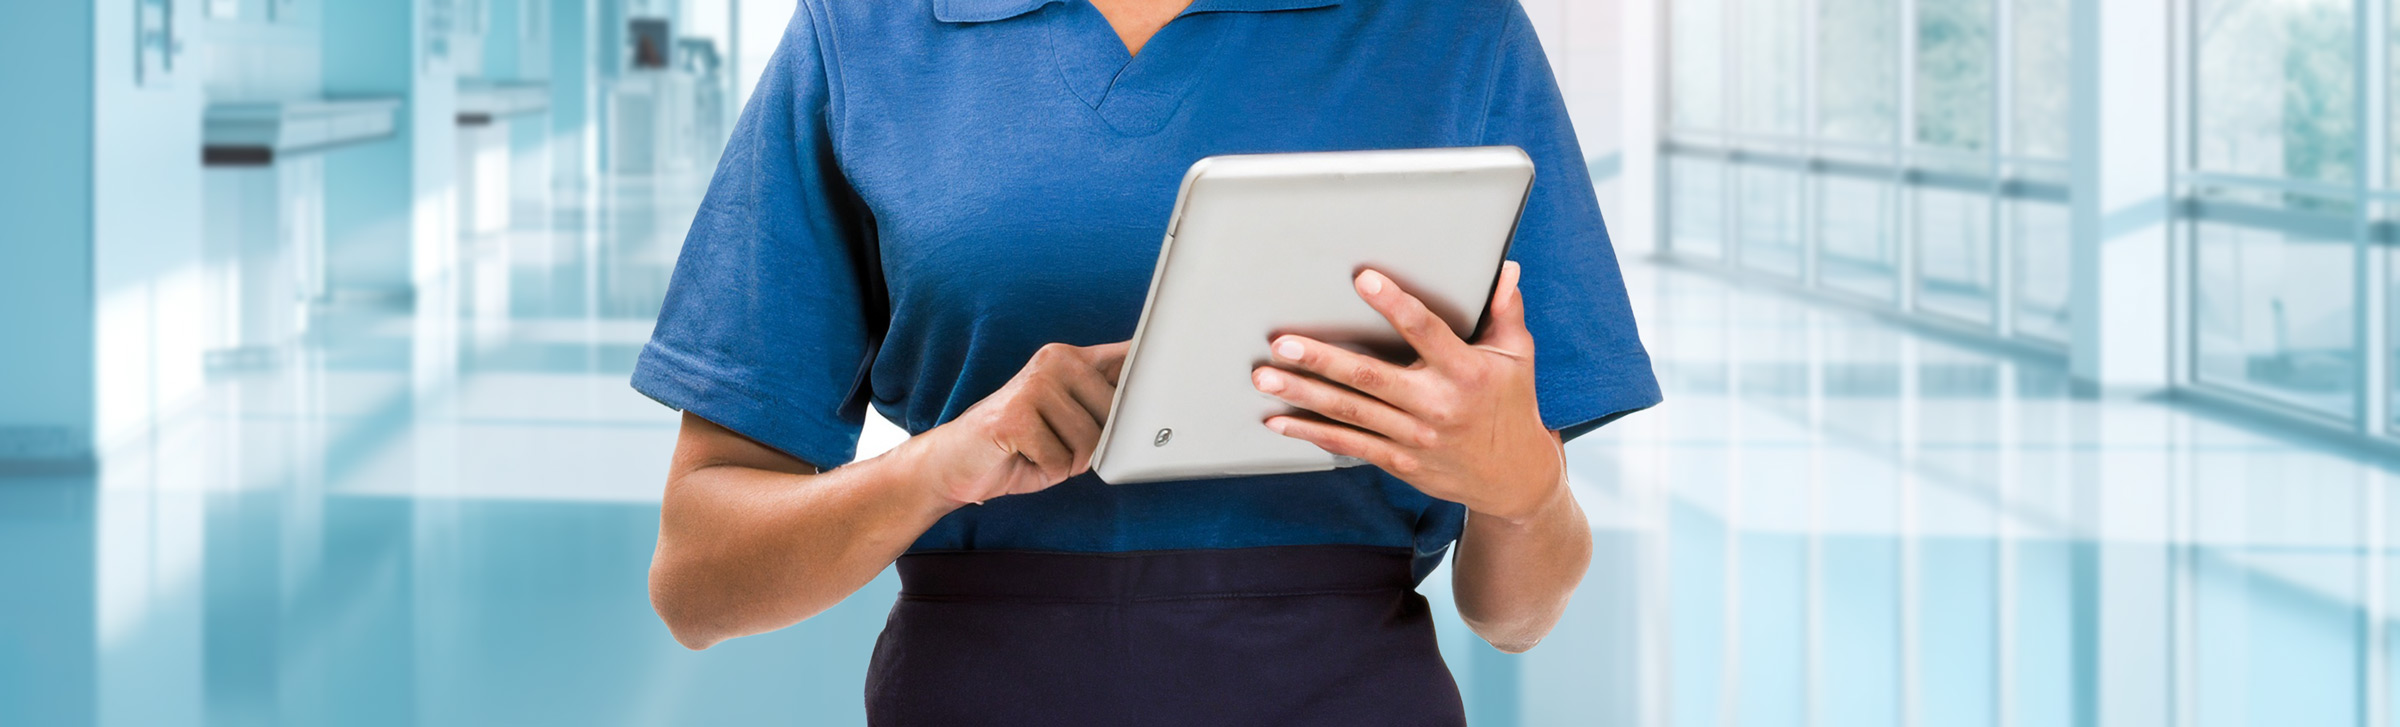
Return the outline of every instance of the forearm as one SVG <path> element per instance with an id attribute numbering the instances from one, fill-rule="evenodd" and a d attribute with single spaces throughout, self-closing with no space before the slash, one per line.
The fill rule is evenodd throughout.
<path id="1" fill-rule="evenodd" d="M 653 604 L 681 644 L 702 649 L 726 639 L 783 628 L 826 610 L 869 582 L 955 506 L 914 481 L 917 474 L 907 455 L 896 452 L 820 474 L 789 473 L 722 463 L 694 468 L 670 484 L 663 509 L 660 538 L 649 581 Z"/>
<path id="2" fill-rule="evenodd" d="M 1461 618 L 1482 638 L 1504 652 L 1519 653 L 1530 649 L 1550 632 L 1563 615 L 1573 591 L 1589 565 L 1592 545 L 1588 523 L 1568 487 L 1561 481 L 1547 503 L 1533 515 L 1514 521 L 1471 511 L 1453 563 L 1453 589 Z"/>

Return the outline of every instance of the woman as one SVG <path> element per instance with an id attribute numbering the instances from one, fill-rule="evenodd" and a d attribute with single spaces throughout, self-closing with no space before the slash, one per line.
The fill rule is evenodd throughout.
<path id="1" fill-rule="evenodd" d="M 803 0 L 736 131 L 685 245 L 655 333 L 633 377 L 639 391 L 685 412 L 651 576 L 652 601 L 678 640 L 692 649 L 793 624 L 836 604 L 897 561 L 903 589 L 869 666 L 868 715 L 886 724 L 1033 723 L 1461 723 L 1460 703 L 1415 586 L 1456 542 L 1453 585 L 1464 622 L 1502 651 L 1528 650 L 1556 623 L 1589 558 L 1589 530 L 1566 486 L 1561 441 L 1659 401 L 1580 153 L 1537 39 L 1515 0 Z M 1297 336 L 1263 342 L 1256 387 L 1324 418 L 1273 417 L 1262 426 L 1377 465 L 1323 473 L 1114 487 L 1086 473 L 1182 173 L 1213 154 L 1504 144 L 1526 148 L 1541 171 L 1481 340 L 1461 342 L 1393 282 L 1369 270 L 1354 284 L 1420 351 L 1422 363 L 1396 367 Z M 868 404 L 915 435 L 891 453 L 851 463 Z"/>

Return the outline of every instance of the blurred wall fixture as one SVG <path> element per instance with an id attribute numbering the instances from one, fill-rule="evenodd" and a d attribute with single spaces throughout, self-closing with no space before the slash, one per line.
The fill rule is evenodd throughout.
<path id="1" fill-rule="evenodd" d="M 496 120 L 511 116 L 546 111 L 549 105 L 549 85 L 545 82 L 493 82 L 467 79 L 460 81 L 458 100 L 457 121 L 460 126 L 488 126 Z"/>
<path id="2" fill-rule="evenodd" d="M 164 85 L 172 80 L 176 61 L 183 51 L 183 44 L 176 27 L 174 0 L 133 0 L 135 7 L 134 19 L 135 83 L 146 87 Z"/>
<path id="3" fill-rule="evenodd" d="M 203 163 L 211 166 L 272 164 L 279 157 L 313 152 L 390 137 L 395 131 L 394 116 L 402 103 L 399 98 L 367 98 L 357 99 L 229 103 L 210 104 L 203 121 Z"/>
<path id="4" fill-rule="evenodd" d="M 542 123 L 538 116 L 549 109 L 550 91 L 547 81 L 495 81 L 479 79 L 460 79 L 458 89 L 456 120 L 458 127 L 458 157 L 457 176 L 460 231 L 468 236 L 502 232 L 512 224 L 511 197 L 513 156 L 511 118 L 529 117 L 526 123 Z"/>

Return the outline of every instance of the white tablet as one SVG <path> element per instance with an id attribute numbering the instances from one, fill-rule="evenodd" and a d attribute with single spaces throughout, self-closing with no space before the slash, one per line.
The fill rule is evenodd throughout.
<path id="1" fill-rule="evenodd" d="M 1531 158 L 1515 146 L 1448 149 L 1230 156 L 1204 158 L 1186 175 L 1095 459 L 1094 472 L 1110 484 L 1315 471 L 1362 464 L 1267 430 L 1263 420 L 1292 408 L 1253 388 L 1251 372 L 1268 361 L 1269 341 L 1276 335 L 1296 333 L 1403 361 L 1414 357 L 1386 320 L 1354 293 L 1353 277 L 1367 267 L 1382 271 L 1425 302 L 1464 338 L 1478 328 L 1533 181 Z"/>

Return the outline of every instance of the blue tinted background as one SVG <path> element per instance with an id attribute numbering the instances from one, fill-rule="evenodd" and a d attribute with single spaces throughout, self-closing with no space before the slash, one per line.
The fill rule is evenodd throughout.
<path id="1" fill-rule="evenodd" d="M 2142 28 L 2100 28 L 2102 0 L 1527 0 L 1575 114 L 1670 404 L 1574 442 L 1569 465 L 1598 547 L 1569 617 L 1538 650 L 1508 657 L 1479 644 L 1454 618 L 1443 573 L 1428 580 L 1446 651 L 1478 725 L 2392 725 L 2394 684 L 2390 280 L 2392 8 L 2374 0 L 2159 0 L 2179 21 L 2152 29 L 2175 50 L 2156 83 L 2179 99 L 2157 128 L 2105 129 L 2071 88 L 2124 58 L 2074 54 L 2075 37 L 2127 40 Z M 18 4 L 0 12 L 0 150 L 0 332 L 0 725 L 859 723 L 862 668 L 894 585 L 886 578 L 817 620 L 699 653 L 679 649 L 649 612 L 643 585 L 675 419 L 625 386 L 726 127 L 783 27 L 789 0 L 113 0 Z M 2072 204 L 2119 149 L 2077 143 L 2094 132 L 2175 142 L 2165 191 L 2171 296 L 2155 320 L 2167 381 L 2100 397 L 2074 357 L 2136 335 L 2094 341 L 2077 323 L 2147 299 L 2085 269 Z M 666 19 L 678 44 L 644 52 L 625 31 L 634 19 Z M 864 448 L 890 447 L 896 431 L 876 423 Z"/>

